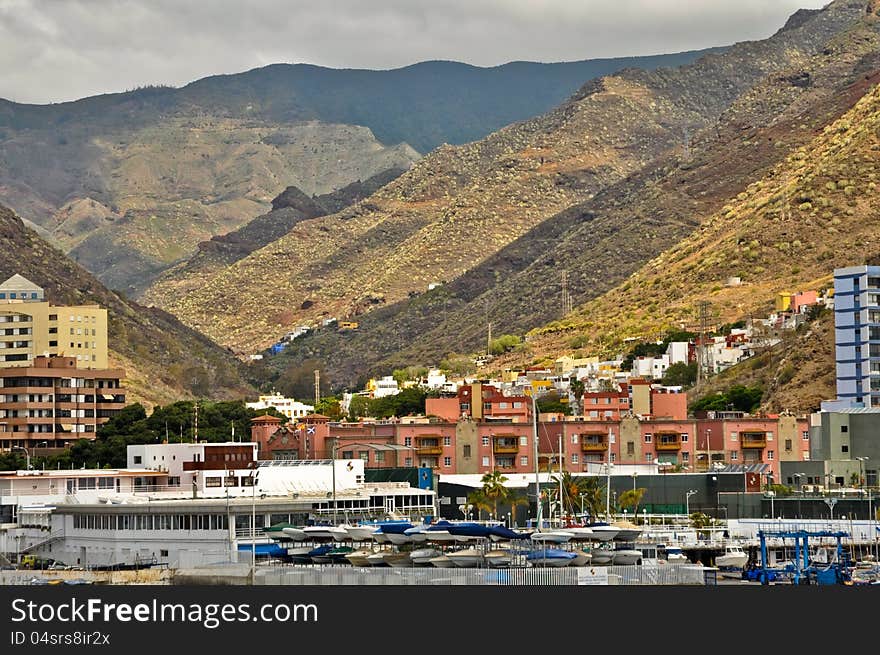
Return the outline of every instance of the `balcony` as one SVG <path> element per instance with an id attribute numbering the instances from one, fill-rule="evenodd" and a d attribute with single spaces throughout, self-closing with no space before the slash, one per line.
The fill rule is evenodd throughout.
<path id="1" fill-rule="evenodd" d="M 441 455 L 443 451 L 439 439 L 435 438 L 427 439 L 422 438 L 422 439 L 417 438 L 415 450 L 418 455 L 435 455 L 433 456 Z"/>
<path id="2" fill-rule="evenodd" d="M 493 452 L 496 454 L 515 454 L 519 452 L 519 444 L 517 438 L 503 437 L 495 437 L 493 441 Z"/>
<path id="3" fill-rule="evenodd" d="M 608 448 L 607 436 L 602 434 L 602 437 L 592 437 L 585 435 L 581 435 L 581 448 L 582 452 L 605 452 Z"/>
<path id="4" fill-rule="evenodd" d="M 654 446 L 656 451 L 677 451 L 681 450 L 681 439 L 679 434 L 675 433 L 671 433 L 667 434 L 663 433 L 659 433 L 655 435 L 655 441 Z"/>
<path id="5" fill-rule="evenodd" d="M 741 433 L 740 438 L 741 448 L 746 449 L 764 449 L 767 445 L 766 433 L 762 432 L 757 433 Z"/>

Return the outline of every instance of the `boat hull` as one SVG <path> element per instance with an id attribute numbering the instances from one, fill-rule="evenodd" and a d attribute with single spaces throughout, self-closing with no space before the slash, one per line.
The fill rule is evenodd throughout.
<path id="1" fill-rule="evenodd" d="M 429 564 L 433 567 L 438 568 L 453 568 L 457 565 L 446 555 L 441 555 L 441 556 L 433 558 L 429 560 Z"/>
<path id="2" fill-rule="evenodd" d="M 635 550 L 620 550 L 614 552 L 612 558 L 612 563 L 615 565 L 632 565 L 641 562 L 643 555 L 641 551 Z"/>

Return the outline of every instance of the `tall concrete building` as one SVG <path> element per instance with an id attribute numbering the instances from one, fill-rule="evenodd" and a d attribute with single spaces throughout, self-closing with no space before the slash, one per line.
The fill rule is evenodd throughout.
<path id="1" fill-rule="evenodd" d="M 880 407 L 880 266 L 870 266 L 862 265 L 834 270 L 834 304 L 835 326 L 836 381 L 838 401 L 853 407 Z"/>
<path id="2" fill-rule="evenodd" d="M 62 356 L 74 359 L 77 368 L 88 369 L 107 369 L 108 362 L 107 310 L 95 305 L 67 306 L 56 306 L 45 300 L 44 290 L 20 275 L 14 275 L 0 285 L 0 368 L 32 366 L 36 356 Z"/>

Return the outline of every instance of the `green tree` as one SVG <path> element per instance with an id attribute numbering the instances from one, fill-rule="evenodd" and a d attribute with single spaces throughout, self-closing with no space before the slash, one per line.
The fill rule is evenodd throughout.
<path id="1" fill-rule="evenodd" d="M 315 412 L 326 416 L 335 421 L 343 420 L 341 419 L 345 417 L 341 407 L 340 399 L 334 396 L 330 396 L 321 399 L 315 407 Z"/>
<path id="2" fill-rule="evenodd" d="M 492 517 L 497 519 L 498 506 L 499 502 L 506 502 L 510 496 L 510 490 L 503 485 L 509 479 L 500 472 L 496 470 L 489 473 L 484 474 L 481 480 L 482 487 L 481 491 L 484 497 L 491 503 L 492 511 Z"/>
<path id="3" fill-rule="evenodd" d="M 354 395 L 351 399 L 349 406 L 348 417 L 349 421 L 356 422 L 361 418 L 370 415 L 370 400 L 368 397 L 360 395 Z"/>
<path id="4" fill-rule="evenodd" d="M 669 386 L 681 386 L 685 388 L 689 388 L 695 383 L 697 375 L 697 364 L 694 362 L 689 364 L 681 363 L 676 363 L 669 366 L 662 380 L 662 384 Z"/>
<path id="5" fill-rule="evenodd" d="M 467 503 L 477 510 L 479 519 L 482 519 L 482 511 L 490 512 L 492 510 L 493 506 L 489 499 L 485 495 L 482 489 L 477 489 L 468 494 L 467 499 Z"/>
<path id="6" fill-rule="evenodd" d="M 554 390 L 544 394 L 536 400 L 539 413 L 562 413 L 567 415 L 571 414 L 572 410 L 568 402 L 563 402 L 558 392 Z"/>
<path id="7" fill-rule="evenodd" d="M 489 352 L 493 355 L 500 355 L 516 348 L 521 342 L 521 338 L 515 335 L 506 334 L 492 340 L 489 345 Z"/>
<path id="8" fill-rule="evenodd" d="M 634 518 L 637 514 L 639 505 L 646 491 L 645 487 L 644 488 L 630 489 L 625 491 L 619 496 L 618 501 L 619 505 L 623 508 L 631 508 Z"/>
<path id="9" fill-rule="evenodd" d="M 552 479 L 557 490 L 561 487 L 563 510 L 570 515 L 579 513 L 582 506 L 585 513 L 594 518 L 604 511 L 605 488 L 597 476 L 573 476 L 568 470 L 562 473 L 554 475 Z"/>
<path id="10" fill-rule="evenodd" d="M 583 413 L 582 400 L 585 393 L 585 385 L 583 381 L 577 378 L 570 381 L 570 390 L 575 399 L 576 405 L 573 412 L 577 415 L 582 415 Z"/>

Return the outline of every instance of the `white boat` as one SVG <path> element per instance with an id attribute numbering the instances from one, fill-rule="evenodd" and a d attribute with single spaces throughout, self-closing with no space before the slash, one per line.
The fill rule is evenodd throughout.
<path id="1" fill-rule="evenodd" d="M 615 551 L 609 548 L 593 548 L 591 551 L 591 564 L 600 565 L 611 565 Z"/>
<path id="2" fill-rule="evenodd" d="M 672 545 L 667 545 L 664 549 L 666 556 L 666 561 L 673 563 L 685 563 L 689 561 L 688 557 L 684 553 L 681 547 Z"/>
<path id="3" fill-rule="evenodd" d="M 512 555 L 509 550 L 499 549 L 487 551 L 484 557 L 486 564 L 491 567 L 496 568 L 501 568 L 510 566 L 512 559 Z"/>
<path id="4" fill-rule="evenodd" d="M 307 538 L 306 534 L 303 529 L 290 527 L 286 527 L 281 530 L 284 536 L 294 541 L 302 541 Z"/>
<path id="5" fill-rule="evenodd" d="M 386 535 L 390 543 L 397 545 L 412 543 L 413 541 L 412 537 L 409 535 L 401 533 L 391 533 Z"/>
<path id="6" fill-rule="evenodd" d="M 352 566 L 363 567 L 372 565 L 372 562 L 368 559 L 370 555 L 374 554 L 373 550 L 365 549 L 361 549 L 345 555 L 345 558 Z"/>
<path id="7" fill-rule="evenodd" d="M 724 554 L 716 557 L 715 564 L 718 568 L 733 568 L 740 569 L 744 567 L 748 561 L 748 555 L 740 545 L 726 545 Z"/>
<path id="8" fill-rule="evenodd" d="M 441 551 L 433 548 L 421 548 L 411 551 L 409 554 L 413 565 L 418 566 L 429 566 L 431 560 L 441 555 Z"/>
<path id="9" fill-rule="evenodd" d="M 308 559 L 308 554 L 315 548 L 312 546 L 298 546 L 296 547 L 287 548 L 287 554 L 295 559 L 297 558 Z"/>
<path id="10" fill-rule="evenodd" d="M 374 533 L 378 530 L 378 526 L 342 526 L 353 541 L 368 541 Z"/>
<path id="11" fill-rule="evenodd" d="M 452 568 L 456 566 L 454 562 L 446 555 L 444 554 L 437 557 L 433 558 L 429 560 L 430 565 L 436 568 Z"/>
<path id="12" fill-rule="evenodd" d="M 448 532 L 448 530 L 429 530 L 426 532 L 427 540 L 432 541 L 447 542 L 456 540 L 456 537 Z"/>
<path id="13" fill-rule="evenodd" d="M 569 566 L 589 566 L 592 562 L 592 552 L 588 552 L 581 550 L 572 551 L 576 554 L 576 557 L 569 562 Z"/>
<path id="14" fill-rule="evenodd" d="M 306 539 L 320 540 L 325 539 L 333 539 L 333 534 L 331 531 L 331 526 L 308 526 L 301 529 L 305 535 Z"/>
<path id="15" fill-rule="evenodd" d="M 410 568 L 413 564 L 410 558 L 410 552 L 385 552 L 383 555 L 383 561 L 389 566 L 393 568 Z"/>
<path id="16" fill-rule="evenodd" d="M 572 532 L 561 530 L 556 531 L 540 532 L 532 532 L 530 539 L 536 542 L 561 543 L 565 543 L 571 540 L 575 536 Z"/>
<path id="17" fill-rule="evenodd" d="M 608 525 L 593 525 L 595 526 L 590 526 L 592 533 L 594 539 L 600 541 L 610 541 L 616 537 L 620 530 L 619 528 Z"/>
<path id="18" fill-rule="evenodd" d="M 527 563 L 534 567 L 549 567 L 560 568 L 570 565 L 577 557 L 575 553 L 558 549 L 547 548 L 529 552 L 526 556 Z"/>
<path id="19" fill-rule="evenodd" d="M 480 550 L 473 548 L 466 549 L 447 553 L 447 556 L 456 566 L 464 568 L 471 567 L 477 567 L 483 562 L 483 554 Z"/>
<path id="20" fill-rule="evenodd" d="M 379 551 L 381 552 L 376 552 L 366 557 L 367 564 L 370 566 L 388 566 L 388 563 L 384 560 L 385 551 Z"/>
<path id="21" fill-rule="evenodd" d="M 642 551 L 633 549 L 622 549 L 613 551 L 612 560 L 612 564 L 617 565 L 631 565 L 640 563 L 642 559 L 643 555 Z"/>
<path id="22" fill-rule="evenodd" d="M 609 527 L 617 528 L 618 530 L 617 534 L 613 537 L 614 540 L 624 542 L 633 542 L 642 534 L 643 530 L 636 525 L 626 522 L 617 522 Z"/>
<path id="23" fill-rule="evenodd" d="M 340 542 L 351 540 L 350 536 L 345 528 L 341 526 L 336 526 L 328 528 L 328 530 L 335 541 Z"/>
<path id="24" fill-rule="evenodd" d="M 425 526 L 415 526 L 404 531 L 404 535 L 408 537 L 411 542 L 416 543 L 421 543 L 426 541 L 428 537 L 428 533 Z"/>
<path id="25" fill-rule="evenodd" d="M 592 528 L 583 526 L 572 526 L 570 527 L 565 527 L 563 531 L 572 533 L 571 541 L 586 541 L 595 539 Z"/>

